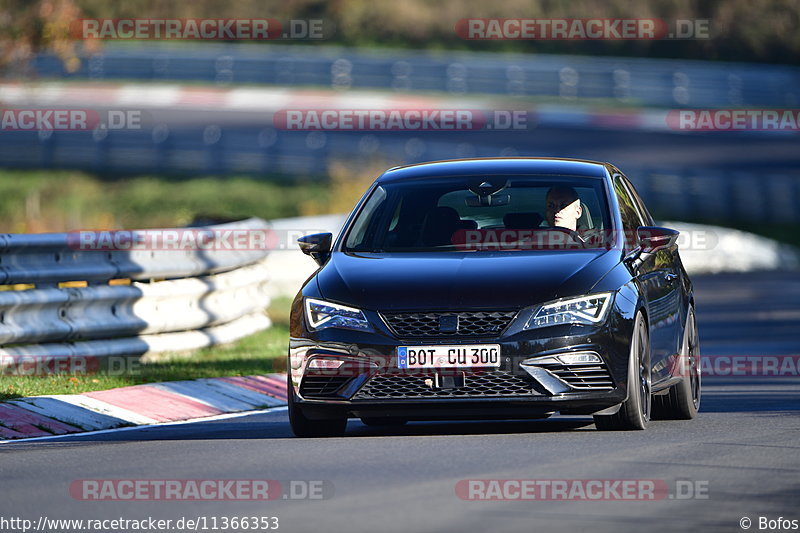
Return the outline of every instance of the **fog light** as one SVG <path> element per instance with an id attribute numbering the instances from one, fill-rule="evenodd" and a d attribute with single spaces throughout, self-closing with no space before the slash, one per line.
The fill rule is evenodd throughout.
<path id="1" fill-rule="evenodd" d="M 563 354 L 557 356 L 562 363 L 566 365 L 580 364 L 599 363 L 603 362 L 597 353 L 589 352 L 578 352 Z"/>
<path id="2" fill-rule="evenodd" d="M 594 352 L 574 352 L 572 353 L 565 353 L 546 356 L 534 357 L 523 361 L 521 365 L 545 365 L 562 364 L 566 365 L 583 364 L 598 364 L 603 362 L 598 354 Z"/>
<path id="3" fill-rule="evenodd" d="M 535 365 L 562 364 L 556 357 L 552 356 L 544 356 L 542 357 L 536 357 L 527 359 L 522 362 L 521 365 Z"/>
<path id="4" fill-rule="evenodd" d="M 323 369 L 328 370 L 337 369 L 343 365 L 344 361 L 342 360 L 326 359 L 316 358 L 309 362 L 308 368 L 313 369 Z"/>

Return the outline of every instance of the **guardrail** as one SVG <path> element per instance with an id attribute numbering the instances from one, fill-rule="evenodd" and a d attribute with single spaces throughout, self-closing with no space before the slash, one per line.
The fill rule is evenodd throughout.
<path id="1" fill-rule="evenodd" d="M 35 288 L 0 291 L 0 368 L 6 368 L 31 358 L 102 357 L 117 355 L 141 355 L 164 351 L 183 351 L 232 341 L 271 326 L 265 310 L 270 300 L 267 290 L 269 275 L 266 263 L 267 249 L 235 249 L 219 241 L 234 231 L 269 233 L 268 222 L 254 218 L 227 224 L 156 231 L 190 232 L 202 237 L 203 247 L 173 247 L 165 250 L 144 246 L 129 250 L 109 250 L 81 248 L 78 233 L 31 234 L 0 234 L 0 284 L 27 284 Z M 145 242 L 155 230 L 139 230 L 125 234 L 134 242 Z"/>
<path id="2" fill-rule="evenodd" d="M 101 53 L 84 57 L 80 69 L 72 74 L 66 72 L 61 61 L 53 55 L 41 55 L 34 60 L 33 69 L 39 75 L 101 80 L 130 79 L 161 81 L 165 80 L 214 82 L 222 85 L 248 83 L 294 86 L 322 86 L 345 90 L 352 88 L 378 88 L 401 92 L 418 91 L 442 91 L 453 94 L 501 94 L 519 96 L 544 96 L 562 98 L 604 98 L 660 107 L 732 107 L 757 106 L 794 107 L 800 99 L 800 69 L 788 66 L 689 60 L 451 51 L 364 50 L 327 46 L 235 44 L 210 44 L 188 47 L 157 43 L 117 46 L 109 42 Z"/>

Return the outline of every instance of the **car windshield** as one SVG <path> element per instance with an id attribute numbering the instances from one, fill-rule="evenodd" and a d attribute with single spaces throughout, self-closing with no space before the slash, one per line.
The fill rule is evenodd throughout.
<path id="1" fill-rule="evenodd" d="M 564 250 L 602 247 L 608 244 L 603 238 L 610 226 L 603 179 L 561 176 L 460 176 L 456 177 L 417 179 L 382 183 L 374 189 L 347 230 L 343 250 L 347 252 L 374 252 L 475 251 Z"/>

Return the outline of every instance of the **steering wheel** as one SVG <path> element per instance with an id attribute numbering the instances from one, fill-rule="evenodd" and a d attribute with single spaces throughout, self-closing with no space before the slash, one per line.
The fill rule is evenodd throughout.
<path id="1" fill-rule="evenodd" d="M 570 229 L 558 226 L 553 226 L 546 229 L 553 231 L 557 231 L 563 233 L 567 235 L 575 242 L 581 245 L 581 248 L 586 248 L 587 243 L 581 236 L 578 232 Z"/>

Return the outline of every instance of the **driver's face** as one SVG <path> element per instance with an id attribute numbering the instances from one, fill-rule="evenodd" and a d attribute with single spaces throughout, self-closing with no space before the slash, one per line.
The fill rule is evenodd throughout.
<path id="1" fill-rule="evenodd" d="M 566 228 L 575 231 L 577 226 L 577 221 L 581 214 L 580 199 L 571 200 L 571 195 L 555 191 L 547 195 L 546 215 L 549 226 L 556 226 Z"/>

